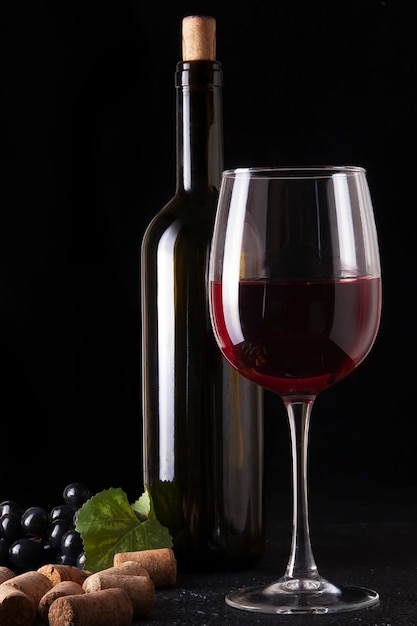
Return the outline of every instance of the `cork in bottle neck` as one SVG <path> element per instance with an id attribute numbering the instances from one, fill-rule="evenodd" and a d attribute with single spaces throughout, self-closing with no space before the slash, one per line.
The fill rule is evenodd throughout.
<path id="1" fill-rule="evenodd" d="M 207 16 L 192 15 L 184 18 L 182 22 L 182 60 L 186 62 L 198 60 L 215 60 L 216 56 L 216 22 L 213 17 Z"/>

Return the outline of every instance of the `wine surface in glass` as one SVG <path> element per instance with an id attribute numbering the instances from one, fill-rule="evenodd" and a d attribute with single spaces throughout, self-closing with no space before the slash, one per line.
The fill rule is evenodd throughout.
<path id="1" fill-rule="evenodd" d="M 372 347 L 378 328 L 378 313 L 381 303 L 381 278 L 361 277 L 335 280 L 295 281 L 257 280 L 240 280 L 238 284 L 238 308 L 233 296 L 235 289 L 223 288 L 222 281 L 213 281 L 211 285 L 214 323 L 222 351 L 231 364 L 246 377 L 283 397 L 295 395 L 316 395 L 346 376 L 362 362 Z M 236 321 L 236 310 L 240 312 Z"/>

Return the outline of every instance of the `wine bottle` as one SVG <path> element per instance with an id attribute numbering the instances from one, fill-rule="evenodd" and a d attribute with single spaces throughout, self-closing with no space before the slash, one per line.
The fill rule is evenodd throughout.
<path id="1" fill-rule="evenodd" d="M 144 483 L 151 494 L 158 520 L 170 529 L 179 569 L 208 569 L 237 568 L 253 565 L 262 556 L 264 544 L 262 492 L 263 474 L 263 452 L 262 393 L 259 388 L 239 375 L 226 361 L 218 348 L 211 328 L 206 287 L 209 250 L 223 165 L 222 66 L 216 58 L 216 21 L 211 16 L 186 16 L 182 22 L 182 61 L 177 62 L 175 75 L 176 97 L 176 190 L 172 198 L 152 220 L 144 233 L 141 252 L 142 366 L 143 434 Z"/>

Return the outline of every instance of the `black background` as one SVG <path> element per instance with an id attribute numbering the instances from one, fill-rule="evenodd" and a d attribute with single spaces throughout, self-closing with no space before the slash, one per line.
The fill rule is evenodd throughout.
<path id="1" fill-rule="evenodd" d="M 120 485 L 133 500 L 142 492 L 140 365 L 139 246 L 146 225 L 171 196 L 175 187 L 175 67 L 181 56 L 181 22 L 184 15 L 202 13 L 217 17 L 217 55 L 224 69 L 225 166 L 281 164 L 356 164 L 367 168 L 380 239 L 384 291 L 381 329 L 373 350 L 359 370 L 317 399 L 311 430 L 311 473 L 312 507 L 326 516 L 361 518 L 363 503 L 373 501 L 375 519 L 416 516 L 415 362 L 416 346 L 416 194 L 416 46 L 411 4 L 397 0 L 305 1 L 286 0 L 281 2 L 244 1 L 143 3 L 138 0 L 110 2 L 3 2 L 0 17 L 1 40 L 0 335 L 0 438 L 1 444 L 0 499 L 18 499 L 26 505 L 60 503 L 64 485 L 80 479 L 94 491 Z M 278 515 L 286 516 L 290 488 L 288 431 L 281 404 L 266 396 L 266 487 L 268 496 L 277 495 Z"/>

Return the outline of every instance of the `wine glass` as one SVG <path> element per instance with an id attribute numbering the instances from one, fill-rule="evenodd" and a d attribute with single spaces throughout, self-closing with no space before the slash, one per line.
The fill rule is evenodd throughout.
<path id="1" fill-rule="evenodd" d="M 283 577 L 262 587 L 241 588 L 226 595 L 226 604 L 252 612 L 283 614 L 330 613 L 355 610 L 379 603 L 379 593 L 367 588 L 333 584 L 320 575 L 312 552 L 309 526 L 307 472 L 308 440 L 311 412 L 317 395 L 353 372 L 366 357 L 374 344 L 381 316 L 381 270 L 375 221 L 365 168 L 353 166 L 240 168 L 223 172 L 211 247 L 209 269 L 209 300 L 211 320 L 219 348 L 230 363 L 245 377 L 278 395 L 284 403 L 288 415 L 292 455 L 293 510 L 292 539 L 289 559 Z"/>

